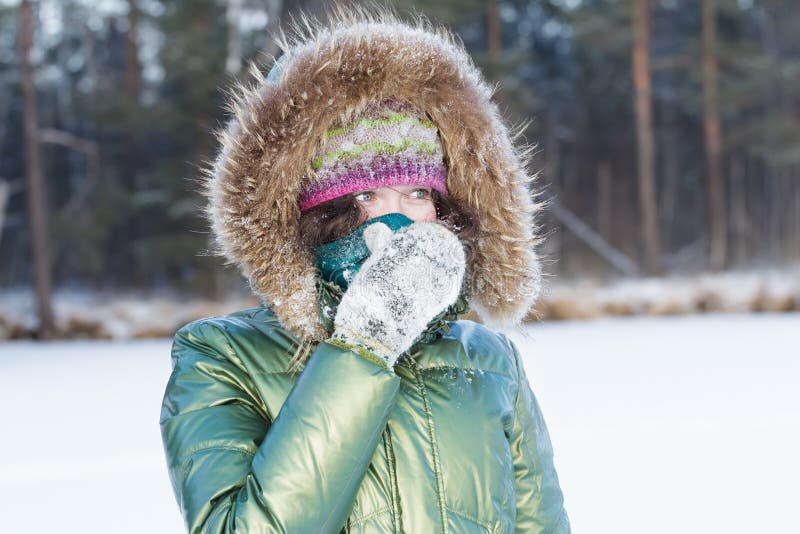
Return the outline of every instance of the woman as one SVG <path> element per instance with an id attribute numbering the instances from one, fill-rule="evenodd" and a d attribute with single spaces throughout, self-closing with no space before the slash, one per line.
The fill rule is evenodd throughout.
<path id="1" fill-rule="evenodd" d="M 174 338 L 172 375 L 164 398 L 161 427 L 173 487 L 190 532 L 570 532 L 547 431 L 515 347 L 506 337 L 474 322 L 455 319 L 471 305 L 487 323 L 512 324 L 524 317 L 534 300 L 539 277 L 532 230 L 533 212 L 525 172 L 483 80 L 462 47 L 445 31 L 408 25 L 390 15 L 342 14 L 329 26 L 312 30 L 287 47 L 268 77 L 242 92 L 232 107 L 237 113 L 221 137 L 222 148 L 208 179 L 209 213 L 221 251 L 242 269 L 264 306 L 186 325 Z"/>

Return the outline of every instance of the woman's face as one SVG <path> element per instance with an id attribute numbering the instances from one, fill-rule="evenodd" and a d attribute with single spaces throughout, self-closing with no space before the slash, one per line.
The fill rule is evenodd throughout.
<path id="1" fill-rule="evenodd" d="M 416 222 L 428 222 L 436 220 L 436 211 L 431 192 L 431 188 L 416 186 L 400 186 L 384 187 L 360 192 L 355 195 L 355 199 L 367 215 L 362 222 L 389 213 L 401 213 Z"/>

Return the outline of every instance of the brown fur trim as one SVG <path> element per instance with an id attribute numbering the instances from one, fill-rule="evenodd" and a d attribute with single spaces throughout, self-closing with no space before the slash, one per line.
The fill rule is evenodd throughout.
<path id="1" fill-rule="evenodd" d="M 327 26 L 309 22 L 290 39 L 283 38 L 284 59 L 278 80 L 269 83 L 255 67 L 253 85 L 238 87 L 230 104 L 233 118 L 219 137 L 221 149 L 206 179 L 208 210 L 220 253 L 239 266 L 254 290 L 273 310 L 282 324 L 300 339 L 315 342 L 326 336 L 318 322 L 313 257 L 300 243 L 297 227 L 299 190 L 312 173 L 311 162 L 318 140 L 330 127 L 342 124 L 372 101 L 392 97 L 409 102 L 424 110 L 439 129 L 448 166 L 448 192 L 471 207 L 480 219 L 480 232 L 473 244 L 465 283 L 472 307 L 490 324 L 518 323 L 531 307 L 540 286 L 540 266 L 533 248 L 536 240 L 533 216 L 539 207 L 532 200 L 529 185 L 533 178 L 525 170 L 526 151 L 518 150 L 491 97 L 493 93 L 456 36 L 421 19 L 407 24 L 390 13 L 352 9 L 336 13 Z"/>

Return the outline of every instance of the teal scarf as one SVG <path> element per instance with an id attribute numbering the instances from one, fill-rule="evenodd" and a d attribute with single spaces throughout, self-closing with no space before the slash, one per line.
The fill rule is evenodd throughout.
<path id="1" fill-rule="evenodd" d="M 316 260 L 316 265 L 323 279 L 337 284 L 342 290 L 346 290 L 350 282 L 363 263 L 369 257 L 370 252 L 363 238 L 364 230 L 372 224 L 379 222 L 385 224 L 394 232 L 401 228 L 412 224 L 413 220 L 400 213 L 391 213 L 370 219 L 350 234 L 335 241 L 320 246 L 315 250 Z"/>

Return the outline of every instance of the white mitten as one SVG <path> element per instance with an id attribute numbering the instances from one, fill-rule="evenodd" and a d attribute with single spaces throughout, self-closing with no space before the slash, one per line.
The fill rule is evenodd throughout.
<path id="1" fill-rule="evenodd" d="M 332 339 L 340 343 L 359 346 L 384 359 L 391 368 L 401 353 L 409 348 L 431 320 L 458 299 L 465 270 L 465 253 L 457 236 L 440 224 L 433 222 L 417 222 L 393 232 L 383 223 L 371 224 L 364 232 L 364 239 L 372 254 L 364 263 L 354 277 L 337 308 Z"/>

